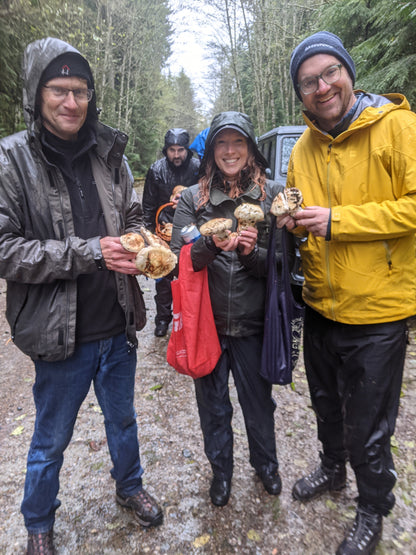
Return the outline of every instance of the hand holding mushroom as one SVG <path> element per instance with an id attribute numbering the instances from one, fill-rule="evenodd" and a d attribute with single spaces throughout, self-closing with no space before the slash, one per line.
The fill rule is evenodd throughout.
<path id="1" fill-rule="evenodd" d="M 303 201 L 303 197 L 301 191 L 296 188 L 287 188 L 276 196 L 273 201 L 270 210 L 271 213 L 277 217 L 277 227 L 281 228 L 286 225 L 288 229 L 292 229 L 297 226 L 294 218 L 295 214 L 301 210 L 301 205 Z"/>
<path id="2" fill-rule="evenodd" d="M 186 188 L 186 187 L 182 185 L 178 185 L 173 188 L 170 198 L 170 202 L 174 203 L 173 204 L 173 209 L 176 209 L 177 204 L 180 198 L 182 193 Z"/>
<path id="3" fill-rule="evenodd" d="M 264 220 L 264 213 L 260 206 L 249 203 L 243 203 L 235 209 L 234 214 L 238 221 L 237 229 L 239 240 L 239 251 L 244 255 L 250 254 L 256 246 L 257 240 L 257 222 Z"/>
<path id="4" fill-rule="evenodd" d="M 169 248 L 168 244 L 157 236 L 142 227 L 139 233 L 128 233 L 120 237 L 120 242 L 125 250 L 135 254 L 134 260 L 135 268 L 148 277 L 155 279 L 166 276 L 175 268 L 177 261 L 177 257 Z"/>

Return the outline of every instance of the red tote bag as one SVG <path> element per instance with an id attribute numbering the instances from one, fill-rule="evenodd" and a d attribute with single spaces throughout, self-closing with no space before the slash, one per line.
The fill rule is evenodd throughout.
<path id="1" fill-rule="evenodd" d="M 190 251 L 192 244 L 182 246 L 179 263 L 179 278 L 171 282 L 173 309 L 173 326 L 167 349 L 167 361 L 174 369 L 180 373 L 188 375 L 195 379 L 206 375 L 213 371 L 221 355 L 221 349 L 214 320 L 209 292 L 207 268 L 197 272 L 193 271 Z"/>

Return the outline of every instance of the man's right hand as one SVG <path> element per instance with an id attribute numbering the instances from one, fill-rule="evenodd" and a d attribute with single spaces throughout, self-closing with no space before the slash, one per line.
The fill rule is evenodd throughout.
<path id="1" fill-rule="evenodd" d="M 112 237 L 108 236 L 100 239 L 101 250 L 107 269 L 129 275 L 138 275 L 142 273 L 137 268 L 134 262 L 136 254 L 127 250 L 122 247 L 119 237 Z"/>

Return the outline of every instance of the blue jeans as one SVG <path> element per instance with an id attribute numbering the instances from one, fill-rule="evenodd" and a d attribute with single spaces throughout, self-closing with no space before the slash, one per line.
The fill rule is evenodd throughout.
<path id="1" fill-rule="evenodd" d="M 53 527 L 56 509 L 61 505 L 57 497 L 59 486 L 59 474 L 63 461 L 63 453 L 70 441 L 79 409 L 93 381 L 96 396 L 103 413 L 108 444 L 113 466 L 111 474 L 116 482 L 117 492 L 124 497 L 134 495 L 141 488 L 143 471 L 140 461 L 136 416 L 134 405 L 134 387 L 137 352 L 129 347 L 125 335 L 121 334 L 112 338 L 78 345 L 70 358 L 56 362 L 35 361 L 36 378 L 33 390 L 36 412 L 35 428 L 28 455 L 24 497 L 21 507 L 28 533 L 45 533 Z"/>

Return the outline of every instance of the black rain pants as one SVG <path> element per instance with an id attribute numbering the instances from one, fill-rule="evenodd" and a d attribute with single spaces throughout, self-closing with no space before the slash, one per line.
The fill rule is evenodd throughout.
<path id="1" fill-rule="evenodd" d="M 244 416 L 250 455 L 250 463 L 257 472 L 267 469 L 272 471 L 278 468 L 275 439 L 274 422 L 275 401 L 272 397 L 272 386 L 261 377 L 258 372 L 261 360 L 262 334 L 245 337 L 220 336 L 222 354 L 214 370 L 211 374 L 195 380 L 196 397 L 204 440 L 205 453 L 212 467 L 213 474 L 220 479 L 231 479 L 233 471 L 233 433 L 231 425 L 233 410 L 229 395 L 229 375 L 231 370 L 236 388 L 239 402 Z"/>
<path id="2" fill-rule="evenodd" d="M 163 322 L 170 323 L 172 319 L 172 304 L 171 281 L 171 277 L 163 277 L 156 280 L 155 286 L 156 294 L 154 298 L 156 305 L 156 312 L 155 321 L 156 325 L 163 321 Z"/>
<path id="3" fill-rule="evenodd" d="M 398 411 L 408 333 L 406 320 L 385 323 L 364 325 L 348 325 L 326 319 L 306 306 L 304 333 L 304 357 L 312 404 L 317 417 L 318 437 L 323 447 L 322 461 L 328 465 L 349 460 L 355 473 L 359 495 L 358 504 L 369 508 L 386 516 L 394 505 L 393 488 L 396 478 L 390 445 L 390 439 L 394 432 Z"/>

